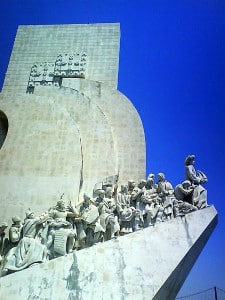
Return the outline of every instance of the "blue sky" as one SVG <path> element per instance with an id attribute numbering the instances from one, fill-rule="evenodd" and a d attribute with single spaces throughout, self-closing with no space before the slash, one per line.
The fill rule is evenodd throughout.
<path id="1" fill-rule="evenodd" d="M 167 178 L 174 186 L 184 180 L 184 159 L 187 154 L 196 154 L 196 168 L 205 172 L 208 176 L 207 190 L 209 203 L 214 204 L 219 214 L 219 223 L 183 286 L 179 295 L 188 294 L 214 286 L 225 289 L 225 207 L 224 186 L 225 178 L 224 174 L 225 166 L 225 1 L 219 0 L 168 1 L 164 0 L 139 1 L 129 0 L 63 0 L 44 0 L 8 0 L 1 4 L 0 17 L 0 86 L 2 86 L 18 25 L 39 24 L 106 23 L 119 22 L 121 26 L 120 64 L 118 89 L 126 95 L 133 103 L 140 115 L 145 129 L 147 149 L 147 173 L 165 172 Z"/>

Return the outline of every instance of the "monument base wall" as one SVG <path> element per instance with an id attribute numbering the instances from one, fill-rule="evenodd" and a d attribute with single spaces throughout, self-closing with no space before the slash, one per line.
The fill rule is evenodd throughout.
<path id="1" fill-rule="evenodd" d="M 72 300 L 82 299 L 86 300 L 101 299 L 129 300 L 158 299 L 174 299 L 186 277 L 217 223 L 217 211 L 211 206 L 204 209 L 156 225 L 110 241 L 96 244 L 96 245 L 50 261 L 46 263 L 33 266 L 28 269 L 0 278 L 0 299 L 9 300 L 25 299 Z"/>

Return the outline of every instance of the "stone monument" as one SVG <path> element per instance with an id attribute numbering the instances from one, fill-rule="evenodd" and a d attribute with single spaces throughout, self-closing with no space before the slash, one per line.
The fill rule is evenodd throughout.
<path id="1" fill-rule="evenodd" d="M 206 189 L 201 186 L 208 180 L 203 172 L 197 173 L 193 167 L 195 156 L 190 154 L 185 160 L 186 179 L 174 189 L 163 173 L 159 173 L 157 183 L 153 173 L 146 178 L 145 167 L 146 156 L 144 131 L 139 115 L 130 101 L 117 90 L 120 29 L 118 24 L 76 25 L 19 26 L 0 100 L 0 184 L 1 188 L 0 235 L 1 272 L 0 285 L 0 299 L 160 299 L 174 299 L 192 266 L 217 223 L 217 213 L 214 207 L 208 205 Z"/>

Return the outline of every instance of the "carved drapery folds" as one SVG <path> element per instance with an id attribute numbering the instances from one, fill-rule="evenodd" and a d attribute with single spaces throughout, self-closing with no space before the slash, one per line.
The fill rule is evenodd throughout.
<path id="1" fill-rule="evenodd" d="M 96 243 L 106 241 L 163 222 L 179 217 L 183 217 L 186 214 L 207 207 L 207 193 L 201 184 L 206 183 L 208 178 L 201 172 L 196 172 L 194 168 L 194 154 L 187 157 L 185 161 L 186 175 L 186 180 L 179 184 L 174 189 L 171 183 L 167 181 L 164 173 L 157 173 L 157 182 L 155 182 L 155 174 L 149 174 L 146 180 L 144 179 L 137 183 L 132 180 L 118 188 L 118 175 L 106 178 L 101 182 L 94 185 L 92 198 L 84 194 L 83 201 L 74 208 L 71 203 L 66 204 L 63 199 L 64 192 L 58 202 L 57 200 L 56 206 L 50 208 L 45 212 L 37 217 L 30 209 L 27 213 L 23 225 L 20 218 L 16 216 L 12 218 L 13 223 L 9 229 L 9 237 L 4 233 L 8 226 L 5 221 L 0 223 L 0 275 L 3 276 L 15 271 L 21 270 L 35 263 L 39 263 L 87 247 L 94 245 Z"/>

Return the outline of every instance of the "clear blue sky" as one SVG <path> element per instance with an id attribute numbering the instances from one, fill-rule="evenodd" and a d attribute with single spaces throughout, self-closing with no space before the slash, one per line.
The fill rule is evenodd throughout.
<path id="1" fill-rule="evenodd" d="M 224 194 L 225 170 L 225 0 L 195 0 L 191 1 L 181 0 L 141 0 L 137 1 L 131 0 L 47 0 L 8 0 L 1 3 L 0 14 L 0 86 L 2 86 L 18 25 L 39 24 L 106 23 L 117 22 L 121 23 L 121 42 L 119 80 L 118 89 L 131 99 L 142 119 L 146 134 L 147 152 L 147 173 L 163 171 L 174 186 L 184 180 L 184 159 L 187 154 L 196 154 L 196 168 L 204 171 L 208 176 L 207 190 L 209 203 L 215 205 L 219 214 L 219 223 L 183 286 L 179 295 L 187 294 L 214 286 L 225 289 L 225 198 Z"/>

